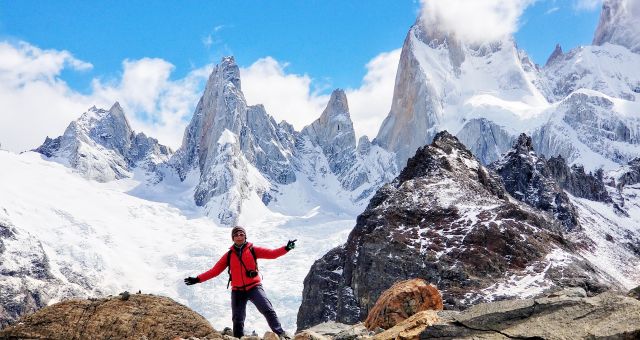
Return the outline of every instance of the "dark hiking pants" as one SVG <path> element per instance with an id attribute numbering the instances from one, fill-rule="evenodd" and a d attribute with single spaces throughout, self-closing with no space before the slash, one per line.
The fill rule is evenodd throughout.
<path id="1" fill-rule="evenodd" d="M 231 296 L 233 330 L 233 336 L 239 338 L 244 335 L 244 323 L 246 315 L 246 307 L 247 301 L 251 301 L 256 307 L 260 313 L 264 315 L 272 331 L 278 335 L 284 332 L 271 303 L 267 297 L 261 285 L 258 285 L 247 291 L 233 290 L 232 289 Z"/>

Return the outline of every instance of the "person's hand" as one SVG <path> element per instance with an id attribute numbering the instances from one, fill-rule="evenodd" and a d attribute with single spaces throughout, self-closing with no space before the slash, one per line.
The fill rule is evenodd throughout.
<path id="1" fill-rule="evenodd" d="M 185 284 L 188 285 L 192 285 L 200 282 L 200 279 L 197 277 L 188 277 L 184 279 Z"/>
<path id="2" fill-rule="evenodd" d="M 295 242 L 298 240 L 296 239 L 292 240 L 289 240 L 286 246 L 285 247 L 286 250 L 289 251 L 295 248 Z"/>

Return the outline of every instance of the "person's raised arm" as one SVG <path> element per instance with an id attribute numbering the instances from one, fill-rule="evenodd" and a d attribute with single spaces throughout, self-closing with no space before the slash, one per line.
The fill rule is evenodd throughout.
<path id="1" fill-rule="evenodd" d="M 285 254 L 290 250 L 295 248 L 295 243 L 297 240 L 290 241 L 284 246 L 279 248 L 273 249 L 266 248 L 254 246 L 254 250 L 257 258 L 274 259 L 279 257 Z"/>
<path id="2" fill-rule="evenodd" d="M 227 253 L 225 253 L 217 262 L 211 269 L 201 274 L 196 277 L 189 277 L 184 279 L 185 284 L 192 285 L 197 283 L 201 283 L 217 276 L 222 273 L 227 266 Z"/>

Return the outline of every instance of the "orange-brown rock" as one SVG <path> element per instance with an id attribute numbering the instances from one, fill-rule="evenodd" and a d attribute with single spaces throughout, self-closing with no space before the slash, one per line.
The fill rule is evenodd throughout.
<path id="1" fill-rule="evenodd" d="M 395 326 L 385 331 L 374 336 L 374 340 L 395 340 L 414 339 L 418 339 L 420 334 L 429 326 L 438 323 L 439 319 L 436 310 L 425 310 L 417 313 L 395 325 Z"/>
<path id="2" fill-rule="evenodd" d="M 402 321 L 421 311 L 430 310 L 443 310 L 443 305 L 442 296 L 436 287 L 428 283 L 424 280 L 418 278 L 397 282 L 390 288 L 383 292 L 372 309 L 371 309 L 365 322 L 366 329 L 373 330 L 378 328 L 389 329 Z"/>
<path id="3" fill-rule="evenodd" d="M 222 339 L 221 335 L 215 331 L 205 318 L 188 308 L 166 297 L 143 294 L 134 294 L 125 299 L 120 297 L 86 300 L 69 300 L 45 307 L 34 313 L 23 317 L 15 323 L 0 331 L 0 338 L 77 339 L 168 339 L 196 337 L 197 338 Z"/>

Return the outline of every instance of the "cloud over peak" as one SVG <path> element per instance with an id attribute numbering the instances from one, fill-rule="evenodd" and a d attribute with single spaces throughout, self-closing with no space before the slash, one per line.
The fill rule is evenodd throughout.
<path id="1" fill-rule="evenodd" d="M 509 37 L 518 30 L 519 18 L 527 7 L 536 1 L 534 0 L 449 0 L 445 1 L 439 0 L 421 0 L 422 4 L 421 16 L 420 18 L 427 27 L 435 25 L 442 31 L 455 34 L 461 40 L 468 43 L 480 43 L 505 39 Z"/>

